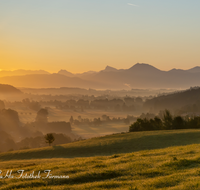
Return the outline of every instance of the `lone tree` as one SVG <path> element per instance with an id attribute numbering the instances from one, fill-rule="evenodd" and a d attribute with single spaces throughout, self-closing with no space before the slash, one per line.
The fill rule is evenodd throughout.
<path id="1" fill-rule="evenodd" d="M 52 133 L 49 133 L 45 135 L 45 136 L 46 143 L 50 143 L 49 144 L 50 147 L 51 143 L 54 143 L 52 142 L 56 139 L 55 138 Z"/>

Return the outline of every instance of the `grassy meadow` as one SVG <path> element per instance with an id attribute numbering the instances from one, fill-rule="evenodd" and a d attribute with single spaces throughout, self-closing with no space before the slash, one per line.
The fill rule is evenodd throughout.
<path id="1" fill-rule="evenodd" d="M 53 179 L 49 178 L 45 179 L 8 179 L 10 178 L 0 179 L 0 189 L 8 190 L 11 189 L 42 189 L 46 190 L 51 189 L 130 189 L 138 190 L 163 189 L 183 190 L 200 189 L 200 130 L 178 130 L 174 131 L 159 131 L 116 134 L 102 137 L 85 140 L 59 146 L 45 148 L 24 150 L 2 153 L 0 155 L 0 165 L 1 175 L 5 176 L 6 172 L 12 170 L 14 176 L 19 176 L 16 171 L 23 170 L 28 175 L 34 171 L 35 175 L 40 171 L 42 176 L 46 176 L 43 170 L 51 170 L 52 176 L 58 176 L 63 175 L 70 177 L 66 179 Z"/>

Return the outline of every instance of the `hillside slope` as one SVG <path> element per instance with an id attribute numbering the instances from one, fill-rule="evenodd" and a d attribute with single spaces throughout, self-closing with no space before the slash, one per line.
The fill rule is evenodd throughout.
<path id="1" fill-rule="evenodd" d="M 21 94 L 22 92 L 18 89 L 10 85 L 4 84 L 0 84 L 0 94 Z"/>
<path id="2" fill-rule="evenodd" d="M 195 111 L 197 112 L 200 106 L 200 87 L 195 87 L 182 91 L 173 93 L 165 95 L 163 95 L 147 100 L 144 104 L 144 108 L 146 108 L 148 110 L 150 108 L 156 111 L 167 109 L 175 109 L 180 108 L 184 106 L 191 105 L 195 105 L 198 109 Z M 189 109 L 188 110 L 189 112 Z"/>
<path id="3" fill-rule="evenodd" d="M 133 133 L 117 134 L 85 140 L 58 146 L 54 146 L 45 148 L 32 149 L 24 150 L 2 153 L 0 155 L 0 161 L 7 160 L 35 159 L 42 158 L 67 158 L 82 157 L 101 156 L 117 154 L 122 153 L 127 153 L 139 151 L 144 150 L 157 149 L 175 146 L 194 144 L 200 143 L 200 129 L 193 129 L 191 130 L 185 130 L 163 131 L 137 132 Z"/>
<path id="4" fill-rule="evenodd" d="M 22 160 L 6 161 L 0 162 L 0 167 L 2 171 L 1 175 L 5 176 L 7 172 L 12 172 L 13 179 L 9 178 L 1 179 L 0 190 L 9 190 L 18 189 L 22 190 L 29 189 L 45 190 L 49 189 L 54 190 L 77 190 L 75 189 L 88 190 L 94 189 L 97 190 L 105 189 L 126 190 L 156 190 L 154 189 L 163 190 L 169 189 L 172 190 L 199 190 L 200 184 L 200 173 L 199 169 L 200 165 L 200 145 L 198 144 L 183 146 L 171 147 L 163 149 L 142 151 L 124 154 L 115 154 L 111 156 L 105 156 L 81 158 L 65 159 L 52 159 Z M 50 171 L 50 175 L 48 178 L 48 172 L 45 173 L 45 169 Z M 21 173 L 19 170 L 25 171 L 20 179 Z M 36 177 L 39 176 L 38 178 L 28 178 L 30 176 Z M 65 176 L 67 178 L 58 178 L 61 176 Z"/>

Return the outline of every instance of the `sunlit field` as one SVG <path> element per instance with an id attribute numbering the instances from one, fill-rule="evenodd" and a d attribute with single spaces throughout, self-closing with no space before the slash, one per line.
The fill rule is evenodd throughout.
<path id="1" fill-rule="evenodd" d="M 8 190 L 15 189 L 56 189 L 109 189 L 127 189 L 142 190 L 165 189 L 182 190 L 199 189 L 200 185 L 200 144 L 200 130 L 188 130 L 155 131 L 147 132 L 137 132 L 108 135 L 102 137 L 89 139 L 57 146 L 51 146 L 44 148 L 30 149 L 0 153 L 0 168 L 2 172 L 1 176 L 4 177 L 12 170 L 13 179 L 7 177 L 3 179 L 0 178 L 0 189 Z M 28 175 L 37 176 L 39 171 L 41 176 L 36 179 L 19 178 L 21 174 L 16 172 L 19 170 L 24 170 L 23 176 Z M 50 174 L 53 176 L 66 176 L 70 178 L 49 178 L 43 170 L 51 170 Z"/>
<path id="2" fill-rule="evenodd" d="M 180 146 L 154 150 L 148 150 L 123 154 L 115 154 L 108 156 L 101 156 L 77 158 L 63 158 L 57 159 L 53 158 L 49 159 L 33 159 L 23 160 L 1 161 L 0 166 L 4 176 L 7 171 L 12 171 L 12 175 L 16 178 L 21 176 L 17 171 L 20 170 L 24 170 L 24 174 L 30 175 L 34 171 L 35 176 L 40 172 L 41 178 L 37 179 L 11 179 L 0 179 L 0 189 L 4 190 L 19 189 L 38 189 L 47 190 L 66 189 L 70 190 L 83 189 L 119 189 L 150 190 L 157 189 L 184 190 L 199 189 L 200 185 L 200 145 L 194 144 L 195 145 Z M 68 176 L 69 178 L 54 179 L 47 177 L 47 173 L 44 173 L 44 170 L 51 170 L 51 176 Z"/>

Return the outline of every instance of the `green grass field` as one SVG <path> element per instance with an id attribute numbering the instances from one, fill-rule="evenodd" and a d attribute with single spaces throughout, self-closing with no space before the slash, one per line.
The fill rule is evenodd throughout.
<path id="1" fill-rule="evenodd" d="M 110 189 L 129 189 L 140 190 L 161 189 L 186 190 L 200 189 L 200 130 L 179 130 L 175 131 L 161 131 L 118 134 L 85 140 L 60 146 L 9 152 L 0 154 L 0 170 L 4 173 L 0 175 L 5 176 L 6 172 L 12 170 L 14 176 L 19 176 L 16 171 L 23 170 L 28 175 L 34 171 L 35 175 L 40 171 L 42 176 L 45 177 L 44 170 L 51 170 L 52 176 L 58 176 L 63 175 L 70 177 L 66 179 L 40 179 L 8 179 L 0 179 L 0 189 L 42 189 L 46 190 L 51 189 Z"/>

